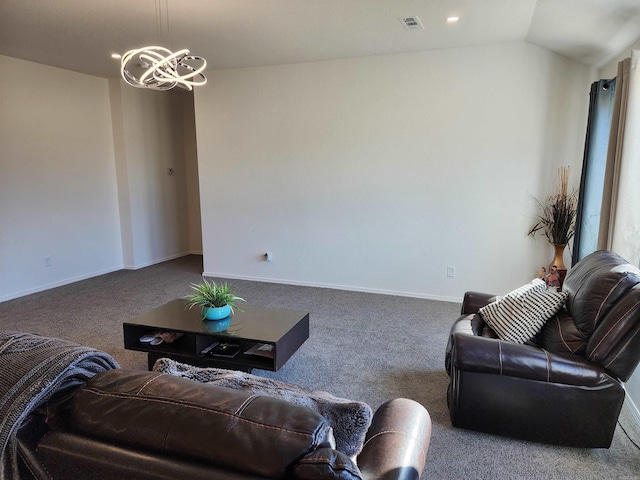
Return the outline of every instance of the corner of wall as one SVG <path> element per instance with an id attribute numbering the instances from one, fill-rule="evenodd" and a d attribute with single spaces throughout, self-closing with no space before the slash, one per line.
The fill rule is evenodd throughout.
<path id="1" fill-rule="evenodd" d="M 135 263 L 133 245 L 133 238 L 131 218 L 131 212 L 126 152 L 124 134 L 124 122 L 122 106 L 121 80 L 113 78 L 109 80 L 109 91 L 111 110 L 114 149 L 120 223 L 120 229 L 122 245 L 123 265 L 131 265 Z"/>

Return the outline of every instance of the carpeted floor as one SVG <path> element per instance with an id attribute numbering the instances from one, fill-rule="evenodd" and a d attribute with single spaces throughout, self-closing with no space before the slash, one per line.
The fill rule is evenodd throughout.
<path id="1" fill-rule="evenodd" d="M 433 434 L 423 478 L 438 479 L 640 479 L 640 451 L 626 435 L 623 429 L 638 442 L 637 422 L 627 414 L 623 415 L 610 449 L 574 449 L 530 443 L 452 428 L 450 423 L 446 403 L 447 376 L 443 367 L 444 350 L 450 326 L 459 313 L 459 304 L 384 295 L 236 280 L 230 280 L 238 295 L 244 297 L 249 305 L 310 311 L 310 338 L 279 372 L 255 370 L 254 374 L 295 383 L 304 387 L 328 391 L 337 396 L 365 401 L 374 409 L 392 397 L 406 397 L 418 401 L 428 409 L 433 421 Z M 146 354 L 123 349 L 122 323 L 143 312 L 189 293 L 189 283 L 201 281 L 202 261 L 201 256 L 188 256 L 135 271 L 120 271 L 9 301 L 0 304 L 0 328 L 34 333 L 66 339 L 105 351 L 113 356 L 123 368 L 146 369 Z"/>

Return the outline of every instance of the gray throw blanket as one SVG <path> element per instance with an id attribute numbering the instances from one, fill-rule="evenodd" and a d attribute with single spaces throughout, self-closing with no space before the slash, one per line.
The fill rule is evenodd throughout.
<path id="1" fill-rule="evenodd" d="M 62 340 L 24 333 L 0 331 L 0 480 L 12 480 L 19 478 L 17 468 L 17 430 L 30 413 L 46 402 L 59 390 L 72 383 L 87 380 L 97 373 L 110 369 L 119 368 L 117 362 L 109 355 L 103 352 Z"/>
<path id="2" fill-rule="evenodd" d="M 161 358 L 156 361 L 153 370 L 159 372 L 190 379 L 196 381 L 234 389 L 248 391 L 259 395 L 279 398 L 308 408 L 321 414 L 328 422 L 332 426 L 337 450 L 351 457 L 355 457 L 361 450 L 365 439 L 366 433 L 372 421 L 372 409 L 365 403 L 336 397 L 326 392 L 308 390 L 292 384 L 237 371 L 215 368 L 202 368 L 183 364 L 167 358 Z"/>

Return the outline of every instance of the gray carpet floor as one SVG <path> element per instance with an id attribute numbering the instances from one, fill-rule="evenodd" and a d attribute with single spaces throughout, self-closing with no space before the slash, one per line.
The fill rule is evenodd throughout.
<path id="1" fill-rule="evenodd" d="M 577 449 L 537 444 L 452 428 L 445 400 L 448 381 L 443 365 L 444 352 L 450 325 L 458 317 L 459 304 L 385 295 L 237 280 L 229 280 L 238 295 L 246 299 L 248 305 L 308 311 L 310 315 L 310 338 L 279 372 L 254 370 L 254 374 L 295 383 L 307 388 L 325 390 L 337 396 L 368 402 L 374 409 L 391 397 L 408 397 L 426 406 L 433 420 L 433 433 L 423 479 L 640 479 L 640 452 L 624 430 L 638 443 L 636 423 L 622 416 L 610 449 Z M 146 369 L 146 354 L 123 349 L 122 323 L 143 312 L 189 293 L 189 284 L 201 281 L 202 257 L 192 255 L 135 271 L 119 271 L 39 293 L 0 303 L 0 328 L 34 333 L 62 338 L 105 351 L 113 356 L 123 368 Z"/>

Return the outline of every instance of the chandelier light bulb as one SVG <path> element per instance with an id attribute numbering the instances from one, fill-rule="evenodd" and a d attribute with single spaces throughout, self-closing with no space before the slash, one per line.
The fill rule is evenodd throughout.
<path id="1" fill-rule="evenodd" d="M 206 84 L 207 80 L 203 73 L 207 64 L 206 60 L 202 57 L 190 55 L 187 48 L 174 53 L 163 47 L 153 46 L 130 50 L 121 56 L 121 76 L 130 85 L 137 88 L 147 88 L 155 90 L 169 90 L 177 86 L 191 91 L 193 87 Z"/>

